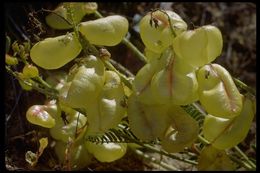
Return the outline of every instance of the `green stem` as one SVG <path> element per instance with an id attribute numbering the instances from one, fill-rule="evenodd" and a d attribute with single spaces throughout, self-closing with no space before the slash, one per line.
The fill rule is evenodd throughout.
<path id="1" fill-rule="evenodd" d="M 253 170 L 253 168 L 247 163 L 246 163 L 240 159 L 237 158 L 229 154 L 228 154 L 230 159 L 235 162 L 239 165 L 247 169 L 248 170 Z"/>
<path id="2" fill-rule="evenodd" d="M 48 89 L 41 88 L 38 86 L 36 82 L 32 81 L 31 82 L 25 81 L 19 77 L 18 73 L 14 72 L 9 68 L 11 67 L 5 66 L 6 69 L 8 73 L 14 76 L 14 77 L 22 82 L 27 85 L 32 87 L 34 89 L 41 93 L 45 94 L 47 97 L 47 95 L 53 97 L 53 98 L 57 98 L 57 91 L 53 89 L 50 91 L 46 90 Z"/>
<path id="3" fill-rule="evenodd" d="M 119 70 L 121 71 L 130 77 L 135 77 L 135 75 L 126 68 L 119 63 L 112 59 L 109 59 L 110 63 Z"/>
<path id="4" fill-rule="evenodd" d="M 198 135 L 198 139 L 201 140 L 199 141 L 207 145 L 211 143 L 208 141 L 200 135 Z"/>
<path id="5" fill-rule="evenodd" d="M 198 163 L 194 161 L 187 159 L 181 158 L 170 153 L 166 152 L 162 150 L 157 149 L 152 146 L 148 144 L 145 144 L 135 139 L 131 138 L 131 139 L 126 135 L 124 135 L 122 134 L 123 137 L 128 139 L 132 141 L 132 142 L 141 146 L 153 152 L 158 153 L 162 155 L 164 155 L 173 159 L 174 159 L 188 163 L 193 165 L 197 165 Z"/>
<path id="6" fill-rule="evenodd" d="M 25 134 L 18 135 L 13 137 L 10 137 L 10 140 L 23 139 L 26 137 L 24 136 L 28 136 L 33 134 L 34 135 L 37 133 L 35 132 L 37 131 L 34 130 L 30 131 Z"/>
<path id="7" fill-rule="evenodd" d="M 252 88 L 248 86 L 244 83 L 238 79 L 233 77 L 233 79 L 236 85 L 238 85 L 239 88 L 240 86 L 240 88 L 245 90 L 255 96 L 256 95 L 256 91 Z"/>
<path id="8" fill-rule="evenodd" d="M 194 161 L 188 159 L 180 158 L 174 155 L 164 151 L 160 150 L 157 149 L 147 144 L 137 143 L 137 144 L 142 146 L 150 150 L 151 151 L 155 152 L 156 153 L 157 153 L 170 157 L 170 158 L 185 162 L 193 165 L 197 165 L 198 163 Z"/>
<path id="9" fill-rule="evenodd" d="M 117 70 L 109 61 L 105 60 L 102 59 L 105 65 L 108 69 L 113 71 L 117 73 L 124 84 L 130 89 L 132 89 L 132 84 L 128 78 Z"/>
<path id="10" fill-rule="evenodd" d="M 131 148 L 136 154 L 148 160 L 149 161 L 150 161 L 158 165 L 159 165 L 164 168 L 171 171 L 178 171 L 180 170 L 175 167 L 171 165 L 169 165 L 166 163 L 162 161 L 160 161 L 156 159 L 155 158 L 150 156 L 146 154 L 140 150 Z"/>
<path id="11" fill-rule="evenodd" d="M 46 82 L 39 76 L 38 76 L 34 78 L 41 83 L 45 88 L 48 88 L 52 90 L 56 90 Z"/>
<path id="12" fill-rule="evenodd" d="M 147 63 L 147 59 L 134 45 L 126 38 L 124 38 L 122 42 L 124 44 L 137 56 L 140 60 L 146 63 Z"/>
<path id="13" fill-rule="evenodd" d="M 195 102 L 191 104 L 193 105 L 192 106 L 196 108 L 194 109 L 196 109 L 202 114 L 205 116 L 207 115 L 205 111 L 201 108 L 201 105 Z"/>
<path id="14" fill-rule="evenodd" d="M 72 20 L 72 23 L 73 29 L 75 33 L 77 38 L 79 39 L 79 33 L 77 27 L 76 29 L 76 24 L 74 18 L 74 12 L 71 7 L 71 4 L 70 3 L 66 5 L 67 11 L 69 15 L 69 16 Z"/>
<path id="15" fill-rule="evenodd" d="M 234 148 L 247 162 L 255 169 L 256 169 L 256 165 L 247 157 L 245 153 L 241 150 L 240 149 L 238 146 L 235 146 Z"/>
<path id="16" fill-rule="evenodd" d="M 96 10 L 94 14 L 95 14 L 97 18 L 101 18 L 104 17 L 100 14 L 102 13 L 100 13 Z"/>

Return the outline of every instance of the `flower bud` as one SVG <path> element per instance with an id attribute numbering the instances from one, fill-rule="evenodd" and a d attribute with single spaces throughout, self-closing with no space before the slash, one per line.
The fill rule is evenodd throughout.
<path id="1" fill-rule="evenodd" d="M 39 72 L 37 67 L 30 64 L 26 65 L 25 65 L 23 69 L 23 73 L 25 77 L 29 78 L 33 78 L 39 76 Z"/>
<path id="2" fill-rule="evenodd" d="M 6 54 L 5 57 L 5 63 L 9 65 L 17 65 L 18 63 L 18 62 L 17 58 L 13 57 L 9 56 L 11 55 Z"/>

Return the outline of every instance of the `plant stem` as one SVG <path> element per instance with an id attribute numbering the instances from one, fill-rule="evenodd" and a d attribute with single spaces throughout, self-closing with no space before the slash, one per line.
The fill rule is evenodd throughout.
<path id="1" fill-rule="evenodd" d="M 245 153 L 241 150 L 240 149 L 238 146 L 235 146 L 234 148 L 247 162 L 255 169 L 256 169 L 256 165 L 247 157 Z"/>
<path id="2" fill-rule="evenodd" d="M 211 143 L 208 141 L 200 135 L 198 135 L 198 139 L 201 140 L 199 141 L 207 145 Z"/>
<path id="3" fill-rule="evenodd" d="M 244 83 L 238 79 L 234 77 L 233 78 L 233 79 L 236 85 L 238 85 L 239 88 L 240 86 L 240 88 L 245 90 L 255 96 L 256 95 L 256 91 L 252 88 L 248 86 Z"/>
<path id="4" fill-rule="evenodd" d="M 198 163 L 194 161 L 187 159 L 181 158 L 170 153 L 166 152 L 162 150 L 157 149 L 152 146 L 148 144 L 145 144 L 135 139 L 131 138 L 130 138 L 126 135 L 124 135 L 122 134 L 123 137 L 128 139 L 132 141 L 132 142 L 137 144 L 153 152 L 158 153 L 162 155 L 164 155 L 173 159 L 174 159 L 188 163 L 193 165 L 197 165 Z"/>
<path id="5" fill-rule="evenodd" d="M 147 63 L 147 59 L 134 45 L 126 38 L 124 38 L 122 42 L 124 44 L 137 56 L 140 60 L 146 63 Z"/>
<path id="6" fill-rule="evenodd" d="M 77 38 L 79 39 L 79 33 L 76 27 L 75 21 L 74 18 L 74 10 L 72 10 L 71 5 L 71 3 L 67 4 L 66 6 L 69 17 L 72 19 L 72 23 L 73 29 L 75 33 Z"/>
<path id="7" fill-rule="evenodd" d="M 198 163 L 194 161 L 188 159 L 180 158 L 174 155 L 169 153 L 162 150 L 159 150 L 155 148 L 148 144 L 141 144 L 141 147 L 142 146 L 156 153 L 157 153 L 170 157 L 170 158 L 185 162 L 193 165 L 197 165 Z M 139 143 L 136 144 L 139 144 L 140 145 Z"/>
<path id="8" fill-rule="evenodd" d="M 57 98 L 57 91 L 54 89 L 53 89 L 50 91 L 46 90 L 48 89 L 41 88 L 36 84 L 37 83 L 33 81 L 31 82 L 25 81 L 19 77 L 19 75 L 11 70 L 10 67 L 6 66 L 5 67 L 8 73 L 12 75 L 17 79 L 24 83 L 25 84 L 30 86 L 34 89 L 41 93 L 45 94 L 46 96 L 50 96 L 54 98 Z"/>
<path id="9" fill-rule="evenodd" d="M 54 88 L 52 87 L 39 76 L 35 77 L 36 80 L 40 82 L 43 86 L 52 90 L 54 90 Z"/>
<path id="10" fill-rule="evenodd" d="M 179 171 L 179 169 L 177 169 L 177 168 L 162 161 L 160 161 L 156 159 L 155 158 L 150 156 L 146 154 L 140 150 L 131 148 L 136 154 L 146 159 L 147 159 L 147 160 L 159 165 L 164 168 L 168 170 L 177 171 Z"/>
<path id="11" fill-rule="evenodd" d="M 10 140 L 23 139 L 26 137 L 24 136 L 33 135 L 31 134 L 35 135 L 37 133 L 35 132 L 37 131 L 34 130 L 30 131 L 25 134 L 18 135 L 13 137 L 10 137 Z"/>
<path id="12" fill-rule="evenodd" d="M 113 60 L 114 59 L 109 59 L 110 63 L 114 66 L 119 70 L 121 71 L 130 77 L 135 77 L 135 75 L 126 68 L 119 63 Z"/>
<path id="13" fill-rule="evenodd" d="M 247 163 L 246 163 L 240 159 L 237 158 L 229 154 L 228 154 L 231 160 L 235 162 L 239 165 L 249 170 L 253 170 L 253 168 Z"/>
<path id="14" fill-rule="evenodd" d="M 98 17 L 96 18 L 101 18 L 104 17 L 100 14 L 102 13 L 100 13 L 96 10 L 94 14 Z"/>
<path id="15" fill-rule="evenodd" d="M 105 60 L 103 60 L 103 61 L 105 65 L 108 69 L 113 71 L 117 73 L 119 76 L 123 83 L 125 83 L 126 86 L 130 89 L 132 89 L 132 84 L 128 78 L 127 80 L 127 77 L 118 71 L 109 61 Z"/>
<path id="16" fill-rule="evenodd" d="M 195 102 L 191 104 L 193 105 L 192 106 L 196 107 L 194 108 L 196 109 L 202 114 L 205 116 L 207 115 L 205 111 L 200 107 L 202 106 Z"/>

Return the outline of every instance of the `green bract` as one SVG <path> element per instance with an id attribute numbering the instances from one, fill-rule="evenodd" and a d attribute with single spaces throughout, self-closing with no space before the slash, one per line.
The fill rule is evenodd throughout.
<path id="1" fill-rule="evenodd" d="M 89 152 L 93 154 L 97 160 L 98 160 L 101 162 L 112 162 L 119 159 L 125 155 L 127 148 L 127 144 L 125 143 L 109 143 L 97 144 L 90 142 L 87 141 L 85 144 Z"/>
<path id="2" fill-rule="evenodd" d="M 233 163 L 224 150 L 220 150 L 210 145 L 204 147 L 201 152 L 200 155 L 198 162 L 198 170 L 203 171 L 231 171 L 236 169 L 236 165 Z"/>
<path id="3" fill-rule="evenodd" d="M 195 67 L 199 67 L 209 63 L 213 61 L 221 54 L 223 45 L 223 42 L 221 33 L 217 27 L 209 25 L 206 25 L 194 30 L 185 31 L 174 39 L 173 44 L 174 50 L 178 57 L 182 59 L 182 61 L 183 61 Z"/>
<path id="4" fill-rule="evenodd" d="M 55 29 L 60 29 L 60 30 L 64 29 L 68 29 L 73 28 L 73 23 L 78 24 L 86 14 L 94 13 L 95 12 L 97 8 L 97 4 L 95 3 L 86 3 L 80 2 L 82 3 L 77 2 L 75 3 L 63 3 L 59 6 L 45 18 L 47 24 L 51 27 Z M 71 11 L 71 15 L 70 16 L 69 10 Z M 73 21 L 72 19 L 73 16 Z M 71 16 L 72 14 L 72 18 Z"/>
<path id="5" fill-rule="evenodd" d="M 125 107 L 123 107 L 122 103 L 124 100 L 124 89 L 119 76 L 114 72 L 112 71 L 106 71 L 105 74 L 105 82 L 103 86 L 102 90 L 99 94 L 99 96 L 95 101 L 94 98 L 90 104 L 86 106 L 86 112 L 88 116 L 89 125 L 88 129 L 88 133 L 91 133 L 104 132 L 109 129 L 112 128 L 116 127 L 121 120 L 125 114 Z"/>
<path id="6" fill-rule="evenodd" d="M 30 56 L 33 62 L 37 65 L 45 69 L 57 69 L 63 66 L 72 60 L 77 57 L 77 56 L 81 51 L 81 46 L 74 34 L 75 33 L 68 33 L 68 34 L 52 38 L 46 38 L 46 39 L 35 44 L 32 48 L 30 52 Z"/>
<path id="7" fill-rule="evenodd" d="M 119 76 L 115 72 L 111 71 L 105 71 L 102 61 L 93 56 L 91 56 L 86 60 L 86 64 L 78 68 L 75 73 L 71 78 L 70 82 L 64 85 L 60 91 L 60 95 L 61 101 L 65 104 L 73 108 L 83 108 L 88 116 L 89 125 L 88 129 L 88 133 L 104 132 L 110 128 L 114 127 L 120 122 L 123 117 L 125 113 L 125 109 L 121 104 L 124 100 L 124 89 Z"/>
<path id="8" fill-rule="evenodd" d="M 168 115 L 169 119 L 168 120 L 171 124 L 168 128 L 164 135 L 165 136 L 161 139 L 162 141 L 162 148 L 168 152 L 178 152 L 183 151 L 185 147 L 190 147 L 192 143 L 196 140 L 199 133 L 199 126 L 197 122 L 180 107 L 178 106 L 171 105 L 168 111 Z"/>
<path id="9" fill-rule="evenodd" d="M 32 106 L 27 110 L 26 115 L 27 120 L 31 123 L 37 125 L 48 128 L 51 128 L 55 126 L 55 120 L 50 114 L 50 113 L 45 110 L 43 105 L 35 105 L 33 106 Z"/>
<path id="10" fill-rule="evenodd" d="M 204 121 L 203 129 L 203 133 L 206 139 L 215 147 L 219 149 L 227 149 L 235 146 L 245 139 L 246 136 L 249 130 L 255 114 L 255 106 L 253 102 L 249 99 L 245 97 L 243 108 L 240 114 L 234 118 L 230 119 L 219 118 L 211 115 L 207 115 Z"/>
<path id="11" fill-rule="evenodd" d="M 120 43 L 126 34 L 128 30 L 128 24 L 129 26 L 127 19 L 121 16 L 117 15 L 112 15 L 114 16 L 109 16 L 104 18 L 98 19 L 91 21 L 83 22 L 79 24 L 79 30 L 86 38 L 91 44 L 107 46 L 114 46 Z"/>
<path id="12" fill-rule="evenodd" d="M 43 109 L 49 113 L 50 114 L 51 114 L 54 119 L 57 119 L 57 117 L 60 117 L 61 113 L 61 111 L 60 106 L 57 105 L 56 100 L 49 100 L 51 101 L 47 101 L 45 104 L 44 106 L 43 104 Z"/>
<path id="13" fill-rule="evenodd" d="M 170 66 L 162 70 L 156 74 L 153 78 L 151 82 L 151 91 L 156 94 L 157 99 L 162 103 L 172 102 L 173 103 L 177 105 L 184 105 L 192 103 L 197 100 L 198 100 L 198 93 L 197 95 L 198 85 L 197 80 L 194 72 L 188 74 L 184 74 L 184 75 L 177 72 L 173 69 L 173 65 L 170 65 Z"/>
<path id="14" fill-rule="evenodd" d="M 93 100 L 97 99 L 98 96 L 104 82 L 104 80 L 103 76 L 100 76 L 95 73 L 95 69 L 93 68 L 86 68 L 85 66 L 81 66 L 75 76 L 71 83 L 71 84 L 67 93 L 66 100 L 65 102 L 70 106 L 74 108 L 84 108 Z"/>
<path id="15" fill-rule="evenodd" d="M 133 83 L 133 90 L 136 94 L 141 102 L 145 104 L 166 104 L 167 102 L 171 102 L 178 105 L 183 105 L 191 103 L 198 100 L 198 96 L 197 92 L 198 86 L 196 77 L 194 71 L 196 70 L 187 64 L 183 63 L 178 57 L 174 57 L 174 52 L 173 54 L 172 48 L 168 48 L 161 54 L 156 54 L 148 49 L 145 49 L 149 56 L 149 61 L 137 74 Z"/>
<path id="16" fill-rule="evenodd" d="M 170 48 L 165 52 L 169 51 L 168 56 L 167 63 L 164 68 L 154 75 L 151 82 L 151 90 L 160 102 L 163 103 L 171 102 L 178 105 L 183 105 L 191 103 L 197 100 L 198 99 L 197 92 L 198 86 L 196 78 L 196 77 L 193 71 L 188 74 L 183 73 L 183 71 L 179 72 L 178 70 L 181 68 L 176 68 L 176 65 L 181 65 L 180 64 L 178 60 L 177 62 L 176 59 L 178 57 L 174 57 L 173 53 Z M 179 64 L 175 63 L 178 62 Z"/>
<path id="17" fill-rule="evenodd" d="M 174 37 L 174 35 L 171 30 L 169 21 L 168 16 L 164 13 L 158 10 L 158 11 L 153 12 L 151 18 L 151 12 L 144 16 L 140 22 L 140 35 L 142 40 L 147 48 L 152 50 L 157 53 L 159 53 L 163 52 L 166 48 L 172 44 Z M 175 13 L 171 11 L 166 11 L 166 12 L 169 16 L 171 21 L 172 27 L 176 35 L 178 35 L 187 29 L 187 24 L 182 20 L 180 16 Z M 150 25 L 152 20 L 154 24 L 154 19 L 156 22 L 157 20 L 157 25 L 155 24 Z"/>
<path id="18" fill-rule="evenodd" d="M 195 69 L 189 65 L 181 62 L 181 61 L 178 57 L 174 55 L 172 48 L 168 48 L 161 54 L 155 54 L 147 48 L 146 52 L 151 56 L 149 58 L 149 63 L 144 66 L 137 74 L 133 83 L 133 90 L 136 94 L 141 102 L 145 104 L 165 104 L 170 102 L 177 105 L 186 105 L 198 100 L 198 95 L 197 91 L 198 89 L 198 85 L 197 80 L 195 74 Z"/>
<path id="19" fill-rule="evenodd" d="M 78 170 L 83 168 L 87 166 L 91 163 L 92 156 L 87 149 L 83 141 L 79 141 L 71 144 L 72 145 L 69 145 L 64 142 L 58 141 L 55 145 L 55 152 L 58 157 L 60 164 L 69 165 L 67 164 L 68 160 L 72 170 Z M 67 169 L 69 169 L 68 167 Z"/>
<path id="20" fill-rule="evenodd" d="M 169 121 L 167 116 L 168 106 L 169 105 L 146 105 L 139 102 L 137 97 L 134 94 L 129 97 L 128 104 L 128 111 L 129 125 L 131 129 L 131 130 L 139 139 L 144 140 L 153 140 L 164 135 L 166 129 L 169 125 Z"/>
<path id="21" fill-rule="evenodd" d="M 65 84 L 64 88 L 68 88 L 63 91 L 61 91 L 61 100 L 63 100 L 69 106 L 73 108 L 85 108 L 87 104 L 91 104 L 93 100 L 96 100 L 103 86 L 104 82 L 104 72 L 105 68 L 103 64 L 100 59 L 98 59 L 94 56 L 90 56 L 89 55 L 87 64 L 85 67 L 84 65 L 80 66 L 72 77 L 70 83 Z"/>
<path id="22" fill-rule="evenodd" d="M 194 72 L 199 68 L 197 68 L 193 66 L 188 63 L 187 63 L 180 58 L 175 54 L 174 61 L 174 70 L 179 73 L 185 75 L 186 73 L 186 75 L 190 73 Z"/>
<path id="23" fill-rule="evenodd" d="M 46 78 L 46 82 L 53 87 L 58 90 L 60 90 L 64 85 L 67 79 L 67 75 L 68 76 L 66 72 L 62 71 L 58 71 L 51 74 L 51 75 Z"/>
<path id="24" fill-rule="evenodd" d="M 152 50 L 151 50 L 146 47 L 145 46 L 144 53 L 144 54 L 147 59 L 148 63 L 149 63 L 155 59 L 156 59 L 160 58 L 161 54 L 162 53 L 157 53 Z"/>
<path id="25" fill-rule="evenodd" d="M 55 117 L 56 123 L 54 127 L 50 129 L 50 133 L 53 138 L 60 141 L 67 142 L 69 138 L 74 139 L 76 134 L 82 127 L 83 129 L 86 124 L 87 118 L 82 114 L 78 112 L 74 111 L 72 112 L 74 113 L 65 113 L 67 114 L 66 119 L 68 121 L 67 123 L 60 117 Z M 81 136 L 77 138 L 77 140 L 81 138 L 82 136 L 81 134 Z M 77 129 L 77 132 L 76 131 Z"/>
<path id="26" fill-rule="evenodd" d="M 160 103 L 159 100 L 157 100 L 155 93 L 151 92 L 151 82 L 152 78 L 156 72 L 156 68 L 157 68 L 156 64 L 151 64 L 149 63 L 147 64 L 139 70 L 133 82 L 133 90 L 136 94 L 141 102 L 145 104 L 153 104 Z"/>
<path id="27" fill-rule="evenodd" d="M 231 76 L 227 70 L 221 66 L 217 64 L 212 64 L 210 65 L 206 65 L 199 69 L 197 73 L 198 82 L 199 86 L 199 98 L 202 105 L 208 113 L 218 117 L 227 118 L 232 118 L 240 114 L 242 107 L 242 96 L 239 92 Z"/>

